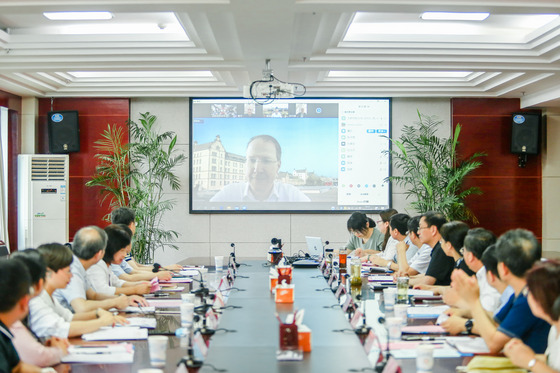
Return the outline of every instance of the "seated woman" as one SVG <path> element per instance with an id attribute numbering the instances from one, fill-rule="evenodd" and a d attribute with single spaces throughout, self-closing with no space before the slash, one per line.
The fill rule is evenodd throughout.
<path id="1" fill-rule="evenodd" d="M 53 336 L 47 339 L 44 346 L 37 338 L 27 327 L 28 317 L 22 322 L 18 321 L 9 328 L 14 337 L 12 341 L 15 348 L 22 362 L 42 367 L 48 367 L 59 363 L 62 357 L 68 353 L 69 341 L 65 338 L 61 338 Z M 40 294 L 43 288 L 45 282 L 46 266 L 41 256 L 36 250 L 28 249 L 11 254 L 10 260 L 18 260 L 24 263 L 27 267 L 31 276 L 34 297 Z"/>
<path id="2" fill-rule="evenodd" d="M 527 277 L 528 303 L 531 310 L 534 315 L 548 322 L 551 326 L 548 338 L 548 346 L 544 355 L 537 355 L 533 350 L 518 339 L 512 339 L 505 345 L 504 350 L 505 355 L 516 365 L 524 369 L 528 369 L 534 373 L 543 373 L 560 372 L 560 341 L 559 337 L 560 323 L 560 262 L 556 260 L 549 260 L 549 261 L 537 264 L 528 272 Z"/>
<path id="3" fill-rule="evenodd" d="M 384 237 L 381 252 L 377 255 L 381 258 L 387 261 L 393 261 L 397 253 L 397 249 L 396 249 L 398 242 L 391 234 L 390 223 L 391 217 L 397 214 L 397 210 L 393 209 L 387 209 L 380 212 L 379 215 L 380 219 L 376 221 L 376 228 L 381 232 Z"/>
<path id="4" fill-rule="evenodd" d="M 384 236 L 379 230 L 374 229 L 376 225 L 374 221 L 361 212 L 354 212 L 347 221 L 347 228 L 351 235 L 345 248 L 350 251 L 354 251 L 352 255 L 363 257 L 369 254 L 375 254 L 380 252 L 382 247 Z"/>
<path id="5" fill-rule="evenodd" d="M 39 296 L 31 300 L 29 304 L 29 324 L 34 333 L 40 338 L 54 336 L 61 338 L 72 337 L 95 331 L 104 326 L 127 323 L 126 319 L 99 308 L 93 311 L 74 314 L 62 306 L 58 302 L 52 295 L 56 289 L 64 289 L 68 284 L 72 276 L 70 265 L 73 260 L 72 252 L 69 247 L 56 243 L 40 245 L 37 250 L 43 258 L 47 267 L 47 274 L 44 289 Z"/>
<path id="6" fill-rule="evenodd" d="M 138 294 L 146 294 L 150 292 L 151 286 L 149 282 L 134 282 L 124 281 L 120 279 L 114 274 L 110 268 L 111 264 L 120 265 L 124 259 L 128 252 L 128 248 L 131 243 L 132 231 L 126 226 L 122 224 L 111 224 L 104 229 L 107 234 L 108 240 L 103 259 L 96 264 L 90 267 L 87 271 L 87 276 L 93 289 L 98 293 L 108 295 L 114 295 L 123 294 L 127 295 Z"/>

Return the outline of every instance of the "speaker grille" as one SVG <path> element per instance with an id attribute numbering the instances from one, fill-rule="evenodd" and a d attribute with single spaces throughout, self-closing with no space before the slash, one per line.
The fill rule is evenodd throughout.
<path id="1" fill-rule="evenodd" d="M 65 160 L 60 158 L 51 158 L 41 157 L 39 158 L 32 158 L 31 165 L 31 179 L 41 181 L 59 181 L 64 180 L 65 172 Z"/>

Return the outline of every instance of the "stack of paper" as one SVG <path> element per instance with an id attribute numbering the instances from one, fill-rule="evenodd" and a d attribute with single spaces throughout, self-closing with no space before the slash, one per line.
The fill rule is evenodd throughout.
<path id="1" fill-rule="evenodd" d="M 118 340 L 136 340 L 147 339 L 148 335 L 147 329 L 134 326 L 123 326 L 121 327 L 105 327 L 95 332 L 84 334 L 82 335 L 82 339 L 89 341 Z"/>
<path id="2" fill-rule="evenodd" d="M 93 363 L 98 364 L 131 363 L 133 362 L 134 354 L 134 346 L 130 343 L 121 343 L 117 344 L 88 346 L 70 346 L 68 349 L 68 354 L 61 359 L 63 363 Z"/>
<path id="3" fill-rule="evenodd" d="M 124 309 L 124 312 L 129 313 L 143 313 L 141 314 L 154 313 L 155 311 L 155 307 L 151 306 L 143 307 L 129 306 Z"/>

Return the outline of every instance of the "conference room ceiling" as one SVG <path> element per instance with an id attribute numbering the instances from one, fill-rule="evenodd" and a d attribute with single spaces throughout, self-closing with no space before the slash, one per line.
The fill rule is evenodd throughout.
<path id="1" fill-rule="evenodd" d="M 307 88 L 306 97 L 519 97 L 523 107 L 560 107 L 560 0 L 523 1 L 519 0 L 385 0 L 40 0 L 1 0 L 0 7 L 0 89 L 22 96 L 51 97 L 242 97 L 244 86 L 262 78 L 266 59 L 270 59 L 274 76 L 283 81 L 303 83 Z M 51 21 L 42 14 L 46 11 L 110 11 L 112 19 L 96 21 Z M 437 21 L 420 19 L 425 11 L 472 12 L 490 12 L 484 21 Z"/>

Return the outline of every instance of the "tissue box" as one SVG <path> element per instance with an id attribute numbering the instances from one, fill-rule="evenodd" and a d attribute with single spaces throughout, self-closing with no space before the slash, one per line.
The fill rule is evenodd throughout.
<path id="1" fill-rule="evenodd" d="M 304 352 L 311 352 L 312 348 L 311 347 L 311 329 L 304 325 L 300 325 L 298 328 L 298 343 L 299 349 L 303 351 Z"/>
<path id="2" fill-rule="evenodd" d="M 295 285 L 292 284 L 288 285 L 280 285 L 276 286 L 275 301 L 277 303 L 293 303 L 294 301 L 294 286 Z"/>

